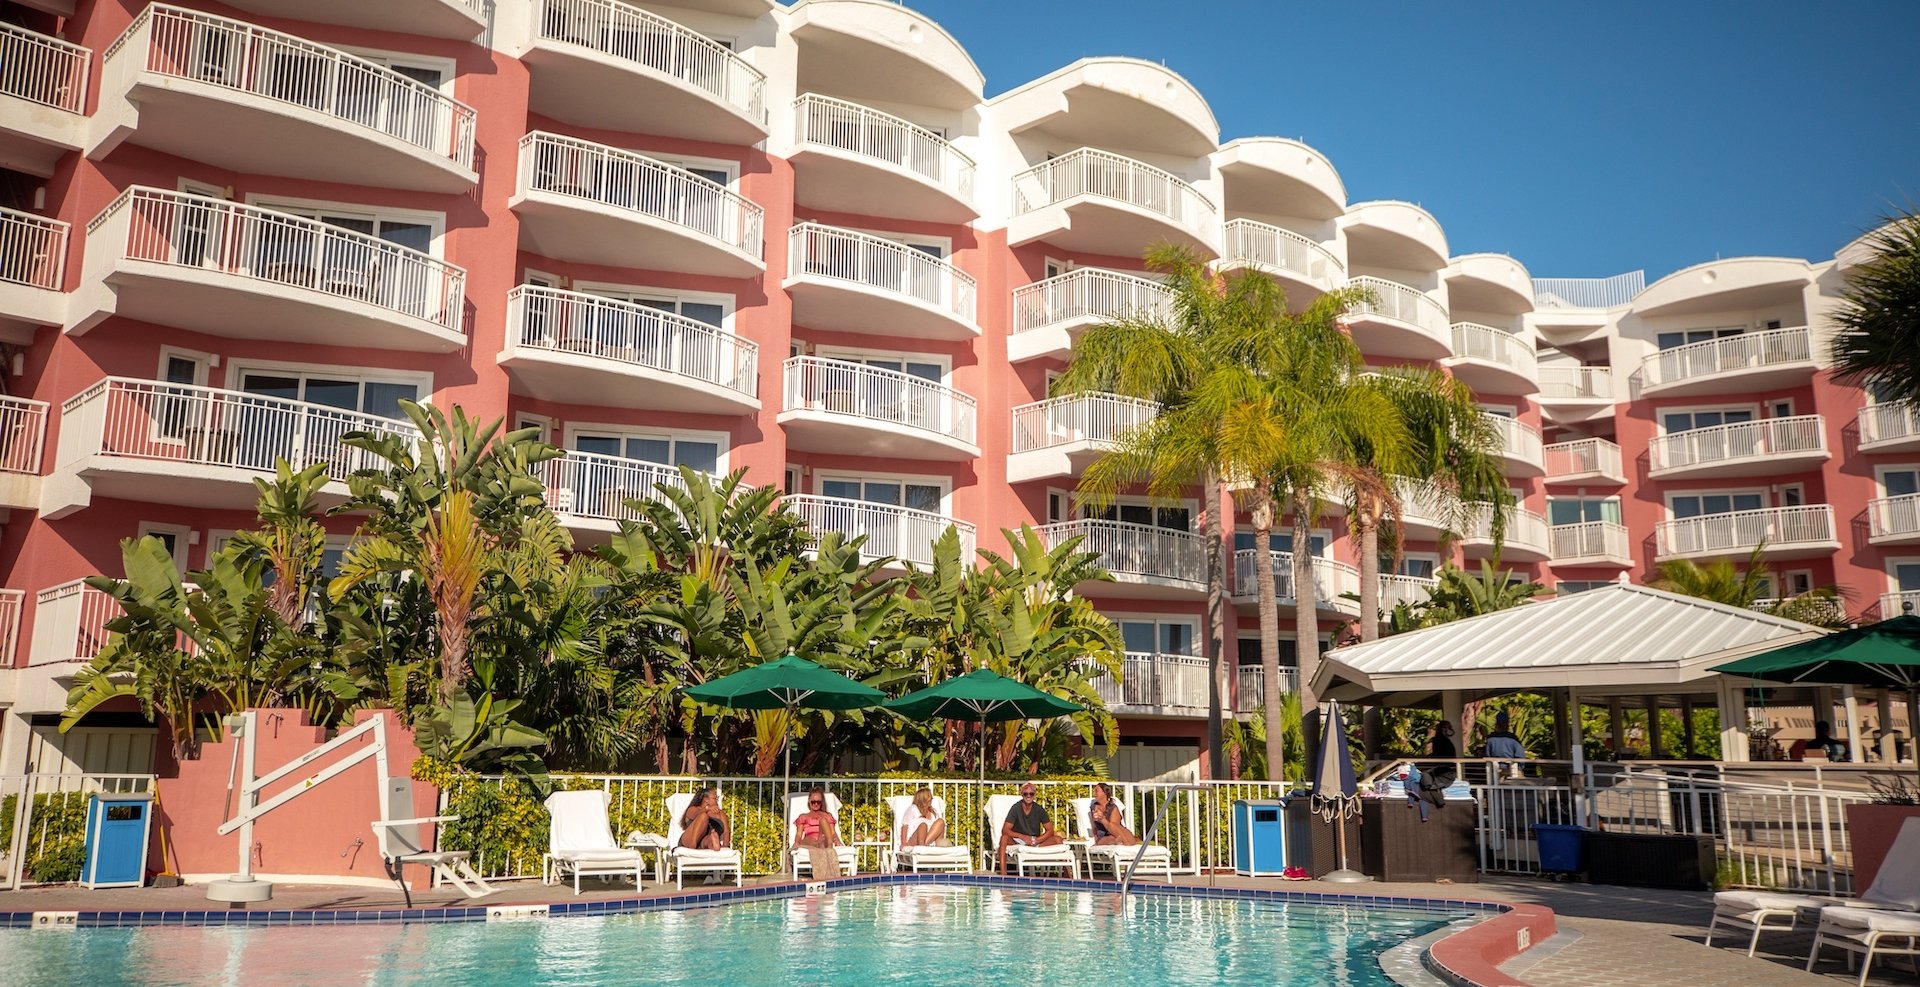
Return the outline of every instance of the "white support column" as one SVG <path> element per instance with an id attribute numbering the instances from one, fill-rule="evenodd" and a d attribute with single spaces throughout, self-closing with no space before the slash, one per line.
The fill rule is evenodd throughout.
<path id="1" fill-rule="evenodd" d="M 1469 732 L 1467 725 L 1460 722 L 1464 712 L 1464 696 L 1460 690 L 1446 690 L 1441 693 L 1441 718 L 1452 723 L 1456 732 L 1457 743 L 1463 747 L 1468 742 Z"/>
<path id="2" fill-rule="evenodd" d="M 1864 763 L 1865 757 L 1860 728 L 1860 712 L 1855 687 L 1848 685 L 1842 688 L 1845 721 L 1845 738 L 1848 745 L 1849 763 Z"/>
<path id="3" fill-rule="evenodd" d="M 1747 725 L 1748 714 L 1743 691 L 1737 682 L 1722 676 L 1718 685 L 1718 696 L 1720 715 L 1721 760 L 1731 762 L 1746 762 L 1750 760 Z"/>
<path id="4" fill-rule="evenodd" d="M 1567 752 L 1572 765 L 1572 773 L 1576 776 L 1583 775 L 1585 768 L 1582 707 L 1578 690 L 1570 687 L 1567 691 Z"/>
<path id="5" fill-rule="evenodd" d="M 1876 705 L 1876 716 L 1877 720 L 1879 761 L 1884 764 L 1894 763 L 1897 759 L 1897 742 L 1894 735 L 1894 691 L 1889 689 L 1878 690 Z"/>

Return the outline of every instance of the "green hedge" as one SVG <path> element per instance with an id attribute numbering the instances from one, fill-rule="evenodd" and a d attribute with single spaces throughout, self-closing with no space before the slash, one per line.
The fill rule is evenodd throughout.
<path id="1" fill-rule="evenodd" d="M 25 848 L 24 880 L 41 883 L 61 883 L 77 881 L 81 876 L 84 860 L 85 814 L 89 796 L 79 793 L 48 793 L 35 796 Z M 0 839 L 10 839 L 16 825 L 20 795 L 12 794 L 0 799 Z"/>

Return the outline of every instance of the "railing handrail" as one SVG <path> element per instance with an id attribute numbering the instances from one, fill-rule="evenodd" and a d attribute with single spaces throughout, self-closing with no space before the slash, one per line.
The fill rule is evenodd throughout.
<path id="1" fill-rule="evenodd" d="M 821 366 L 839 369 L 843 368 L 859 376 L 875 377 L 931 392 L 969 409 L 974 409 L 978 405 L 974 398 L 945 384 L 928 380 L 900 371 L 826 357 L 812 356 L 793 356 L 786 361 L 786 366 Z"/>
<path id="2" fill-rule="evenodd" d="M 923 564 L 930 563 L 932 544 L 949 526 L 956 531 L 961 541 L 961 558 L 964 564 L 972 559 L 977 531 L 974 523 L 946 515 L 903 506 L 816 494 L 788 494 L 782 500 L 812 528 L 825 525 L 831 515 L 848 513 L 893 523 L 906 522 L 919 525 L 921 533 L 928 534 L 923 555 L 917 557 L 909 551 L 919 548 L 919 543 L 894 545 L 897 551 L 863 551 L 863 555 L 872 556 L 886 555 Z M 868 535 L 869 540 L 862 549 L 876 548 L 872 531 L 847 533 Z M 887 548 L 884 538 L 877 547 Z M 864 523 L 848 527 L 866 527 Z M 890 540 L 899 541 L 897 535 Z"/>
<path id="3" fill-rule="evenodd" d="M 1364 299 L 1355 303 L 1355 311 L 1381 315 L 1411 324 L 1436 338 L 1451 343 L 1448 313 L 1438 301 L 1419 289 L 1383 278 L 1369 275 L 1358 275 L 1348 280 L 1348 286 L 1369 289 L 1383 298 L 1378 306 Z M 1404 304 L 1411 304 L 1413 318 L 1406 318 L 1400 310 Z M 1384 308 L 1392 311 L 1379 311 Z"/>
<path id="4" fill-rule="evenodd" d="M 1907 494 L 1872 499 L 1868 503 L 1870 537 L 1875 537 L 1893 534 L 1908 534 L 1920 531 L 1920 494 Z"/>
<path id="5" fill-rule="evenodd" d="M 47 401 L 0 394 L 0 430 L 13 434 L 14 440 L 0 451 L 0 472 L 30 475 L 37 475 L 40 471 L 47 421 L 51 408 Z"/>
<path id="6" fill-rule="evenodd" d="M 1346 267 L 1332 251 L 1309 236 L 1280 226 L 1244 218 L 1227 220 L 1223 229 L 1226 240 L 1226 255 L 1233 259 L 1277 266 L 1312 277 L 1326 277 L 1335 282 L 1345 277 Z M 1285 251 L 1276 244 L 1269 256 L 1262 256 L 1257 241 L 1268 238 L 1293 244 L 1306 250 L 1309 256 L 1327 264 L 1328 272 L 1316 274 L 1309 267 L 1299 268 L 1285 263 Z"/>
<path id="7" fill-rule="evenodd" d="M 72 227 L 65 221 L 0 206 L 0 244 L 0 281 L 59 291 L 63 289 L 66 257 Z M 0 63 L 0 75 L 4 75 L 4 65 Z"/>
<path id="8" fill-rule="evenodd" d="M 8 53 L 0 61 L 0 93 L 74 113 L 84 113 L 92 53 L 90 48 L 8 23 L 0 23 L 0 52 Z"/>
<path id="9" fill-rule="evenodd" d="M 1063 538 L 1093 531 L 1110 532 L 1124 537 L 1139 538 L 1150 542 L 1157 541 L 1178 544 L 1204 545 L 1202 536 L 1194 532 L 1168 528 L 1157 525 L 1103 518 L 1082 517 L 1041 524 L 1035 530 L 1044 535 L 1060 534 Z"/>
<path id="10" fill-rule="evenodd" d="M 1451 325 L 1455 358 L 1484 359 L 1521 371 L 1530 377 L 1537 373 L 1537 357 L 1534 350 L 1525 340 L 1511 332 L 1482 324 L 1469 322 L 1456 322 Z"/>
<path id="11" fill-rule="evenodd" d="M 1155 300 L 1144 307 L 1164 307 L 1171 302 L 1171 290 L 1157 281 L 1137 274 L 1094 267 L 1081 267 L 1015 288 L 1011 293 L 1014 313 L 1012 333 L 1032 331 L 1069 319 L 1083 316 L 1130 317 L 1137 305 L 1124 312 L 1096 311 L 1102 307 L 1096 295 L 1099 285 L 1111 285 L 1126 295 L 1129 303 L 1149 294 Z M 1072 298 L 1055 299 L 1054 292 L 1072 291 Z"/>
<path id="12" fill-rule="evenodd" d="M 903 166 L 909 170 L 948 185 L 963 197 L 971 197 L 973 177 L 977 166 L 973 159 L 937 133 L 904 119 L 864 105 L 815 93 L 804 93 L 795 98 L 796 140 L 850 151 Z M 872 124 L 906 133 L 907 144 L 928 148 L 935 152 L 934 159 L 942 163 L 937 175 L 915 163 L 928 160 L 913 152 L 912 146 L 903 146 L 902 160 L 896 160 L 890 155 L 882 155 L 864 147 L 856 148 L 814 134 L 809 110 L 814 107 L 851 116 L 859 121 L 863 141 Z"/>
<path id="13" fill-rule="evenodd" d="M 616 520 L 638 520 L 640 514 L 627 506 L 628 495 L 634 498 L 653 498 L 659 485 L 684 489 L 684 478 L 677 467 L 619 456 L 575 450 L 565 450 L 563 455 L 543 462 L 539 468 L 547 504 L 558 515 Z M 599 495 L 596 502 L 589 502 L 583 493 Z M 605 506 L 610 494 L 615 496 L 612 507 Z"/>
<path id="14" fill-rule="evenodd" d="M 1612 400 L 1612 368 L 1607 366 L 1574 366 L 1543 364 L 1537 370 L 1542 397 L 1583 400 Z"/>
<path id="15" fill-rule="evenodd" d="M 976 532 L 978 527 L 971 522 L 943 514 L 897 505 L 891 505 L 849 498 L 844 498 L 815 494 L 786 494 L 782 499 L 797 506 L 816 504 L 851 508 L 868 512 L 937 522 L 954 527 L 964 532 Z"/>
<path id="16" fill-rule="evenodd" d="M 537 38 L 577 45 L 633 63 L 701 89 L 733 105 L 761 125 L 766 121 L 765 94 L 766 76 L 725 45 L 658 14 L 615 0 L 541 0 L 531 14 Z M 565 17 L 548 17 L 549 10 L 593 11 L 593 15 L 604 19 L 605 28 L 599 46 L 563 33 L 571 25 Z M 644 37 L 655 33 L 667 39 L 665 43 L 642 42 L 636 47 L 624 51 L 607 39 Z M 701 58 L 726 68 L 717 78 L 695 70 Z"/>
<path id="17" fill-rule="evenodd" d="M 1533 278 L 1533 290 L 1540 308 L 1610 308 L 1626 304 L 1645 288 L 1644 271 L 1632 271 L 1606 278 Z"/>
<path id="18" fill-rule="evenodd" d="M 1902 401 L 1872 403 L 1863 408 L 1858 416 L 1862 443 L 1920 435 L 1920 404 Z"/>
<path id="19" fill-rule="evenodd" d="M 652 216 L 716 239 L 756 257 L 760 256 L 764 208 L 717 182 L 636 151 L 605 145 L 537 129 L 526 134 L 520 141 L 520 181 L 524 189 L 574 197 Z M 738 229 L 728 230 L 718 226 L 729 217 L 722 215 L 711 216 L 715 229 L 707 229 L 683 216 L 664 215 L 667 210 L 645 208 L 636 195 L 630 204 L 612 201 L 605 195 L 589 195 L 552 175 L 542 174 L 535 161 L 536 149 L 543 145 L 569 151 L 584 158 L 622 161 L 644 173 L 655 175 L 662 181 L 711 196 L 726 212 L 738 216 Z M 670 201 L 682 205 L 676 197 L 666 197 L 660 205 Z"/>
<path id="20" fill-rule="evenodd" d="M 1658 350 L 1643 358 L 1641 369 L 1643 380 L 1649 384 L 1659 384 L 1734 370 L 1812 361 L 1811 335 L 1807 326 L 1799 326 L 1746 332 Z M 1673 373 L 1669 376 L 1664 368 L 1673 366 Z M 1747 359 L 1739 356 L 1747 351 Z"/>
<path id="21" fill-rule="evenodd" d="M 375 429 L 413 431 L 411 423 L 404 419 L 397 419 L 311 402 L 216 387 L 110 375 L 100 379 L 63 405 L 63 414 L 102 393 L 129 389 L 171 395 L 243 400 L 250 405 L 278 407 L 343 420 L 360 422 Z"/>
<path id="22" fill-rule="evenodd" d="M 230 18 L 158 3 L 147 6 L 105 52 L 108 60 L 143 31 L 161 32 L 166 21 L 184 25 L 193 31 L 215 30 L 250 39 L 227 57 L 241 56 L 249 66 L 257 60 L 256 44 L 270 44 L 299 53 L 301 60 L 318 59 L 334 67 L 325 73 L 324 85 L 303 88 L 303 92 L 322 94 L 323 106 L 283 95 L 266 81 L 280 78 L 274 71 L 249 71 L 245 64 L 230 75 L 223 65 L 218 73 L 185 71 L 149 36 L 144 71 L 199 82 L 297 106 L 368 129 L 444 156 L 464 167 L 472 167 L 475 109 L 429 85 L 374 62 L 304 38 Z M 447 115 L 444 129 L 436 119 L 423 131 L 413 113 L 389 115 L 382 99 L 367 92 L 368 87 L 382 87 Z M 351 111 L 355 109 L 379 108 L 382 127 Z M 347 80 L 354 73 L 368 81 L 356 85 Z M 338 106 L 342 99 L 356 101 L 353 107 Z"/>
<path id="23" fill-rule="evenodd" d="M 522 284 L 508 292 L 510 345 L 561 353 L 583 353 L 567 347 L 558 332 L 545 342 L 533 338 L 525 303 L 527 299 L 546 299 L 559 304 L 613 312 L 623 319 L 639 320 L 661 328 L 663 345 L 657 358 L 642 358 L 642 354 L 613 355 L 605 345 L 584 351 L 583 355 L 662 370 L 719 385 L 744 394 L 755 393 L 758 343 L 690 317 L 624 300 L 538 285 Z M 686 341 L 696 341 L 709 348 L 714 358 L 709 367 L 701 361 L 674 360 L 672 354 L 684 355 Z M 580 338 L 591 338 L 590 332 Z"/>
<path id="24" fill-rule="evenodd" d="M 798 222 L 789 230 L 789 268 L 792 275 L 812 275 L 855 282 L 910 296 L 923 304 L 945 309 L 971 323 L 975 320 L 976 279 L 946 259 L 934 257 L 895 240 L 862 232 L 835 227 L 808 220 Z M 837 240 L 854 247 L 861 261 L 851 271 L 820 264 L 815 253 L 824 246 L 830 251 Z M 892 257 L 897 277 L 883 278 L 868 264 L 866 251 L 879 250 Z M 918 274 L 931 274 L 933 291 L 920 290 L 930 282 Z"/>
<path id="25" fill-rule="evenodd" d="M 1656 539 L 1667 542 L 1675 532 L 1715 525 L 1739 527 L 1743 522 L 1770 522 L 1769 527 L 1779 528 L 1798 523 L 1806 525 L 1806 532 L 1825 535 L 1816 540 L 1825 541 L 1834 539 L 1833 508 L 1827 503 L 1784 507 L 1771 507 L 1667 519 L 1656 522 L 1655 531 Z M 1767 538 L 1772 543 L 1792 543 L 1804 539 L 1790 538 Z M 1742 539 L 1741 545 L 1756 543 L 1766 535 L 1750 539 Z"/>
<path id="26" fill-rule="evenodd" d="M 1823 415 L 1814 414 L 1751 420 L 1665 433 L 1655 436 L 1650 448 L 1651 467 L 1657 470 L 1669 466 L 1720 462 L 1786 453 L 1824 452 L 1827 448 Z M 1676 458 L 1685 459 L 1683 463 L 1668 462 Z"/>
<path id="27" fill-rule="evenodd" d="M 1129 429 L 1136 428 L 1155 417 L 1160 411 L 1159 403 L 1102 392 L 1088 392 L 1050 398 L 1014 407 L 1011 411 L 1013 453 L 1034 451 L 1072 443 L 1109 441 Z"/>
<path id="28" fill-rule="evenodd" d="M 1199 219 L 1217 214 L 1214 204 L 1187 181 L 1170 172 L 1119 154 L 1082 146 L 1012 175 L 1014 215 L 1022 215 L 1078 195 L 1092 195 L 1124 201 L 1153 211 L 1191 228 L 1197 228 Z M 1172 203 L 1160 207 L 1109 191 L 1086 187 L 1058 192 L 1052 190 L 1051 176 L 1066 169 L 1091 163 L 1121 169 L 1130 176 L 1136 175 L 1166 184 L 1178 197 L 1194 205 L 1200 215 L 1190 215 L 1186 209 L 1176 209 Z M 1050 190 L 1043 201 L 1029 201 L 1022 188 L 1022 182 L 1037 181 Z"/>

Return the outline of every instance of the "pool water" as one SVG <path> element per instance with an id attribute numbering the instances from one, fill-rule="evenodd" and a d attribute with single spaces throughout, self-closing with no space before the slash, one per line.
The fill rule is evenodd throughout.
<path id="1" fill-rule="evenodd" d="M 521 985 L 705 984 L 720 987 L 793 984 L 1133 984 L 1390 985 L 1377 960 L 1382 951 L 1437 928 L 1461 914 L 1354 906 L 1145 895 L 985 888 L 919 884 L 672 911 L 523 922 L 322 927 L 115 928 L 0 932 L 0 987 L 111 984 L 407 985 L 420 984 Z"/>

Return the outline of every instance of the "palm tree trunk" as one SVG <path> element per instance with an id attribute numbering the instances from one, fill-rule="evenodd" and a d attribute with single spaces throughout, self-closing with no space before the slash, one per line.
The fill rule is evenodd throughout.
<path id="1" fill-rule="evenodd" d="M 1219 501 L 1221 492 L 1218 480 L 1211 472 L 1203 478 L 1199 523 L 1205 545 L 1207 600 L 1206 613 L 1207 639 L 1206 643 L 1209 677 L 1208 715 L 1206 731 L 1206 742 L 1209 755 L 1209 778 L 1228 779 L 1223 739 L 1223 711 L 1231 709 L 1231 666 L 1225 660 L 1225 618 L 1227 602 L 1221 541 Z"/>
<path id="2" fill-rule="evenodd" d="M 1381 621 L 1378 617 L 1380 588 L 1378 515 L 1370 498 L 1357 498 L 1351 522 L 1359 544 L 1360 604 L 1359 638 L 1362 643 L 1379 638 Z M 1362 730 L 1367 757 L 1371 758 L 1378 749 L 1381 729 L 1381 714 L 1377 704 L 1365 707 L 1362 720 Z"/>
<path id="3" fill-rule="evenodd" d="M 1318 710 L 1312 679 L 1318 663 L 1318 635 L 1315 587 L 1311 565 L 1310 494 L 1296 493 L 1292 499 L 1294 614 L 1296 641 L 1296 658 L 1303 738 L 1306 751 L 1305 765 L 1312 765 L 1317 740 Z"/>
<path id="4" fill-rule="evenodd" d="M 1272 570 L 1271 554 L 1274 507 L 1271 484 L 1263 480 L 1256 485 L 1255 496 L 1251 509 L 1258 589 L 1257 596 L 1263 687 L 1262 700 L 1266 721 L 1267 780 L 1278 780 L 1284 775 L 1283 722 L 1279 669 L 1279 630 L 1278 597 Z"/>

